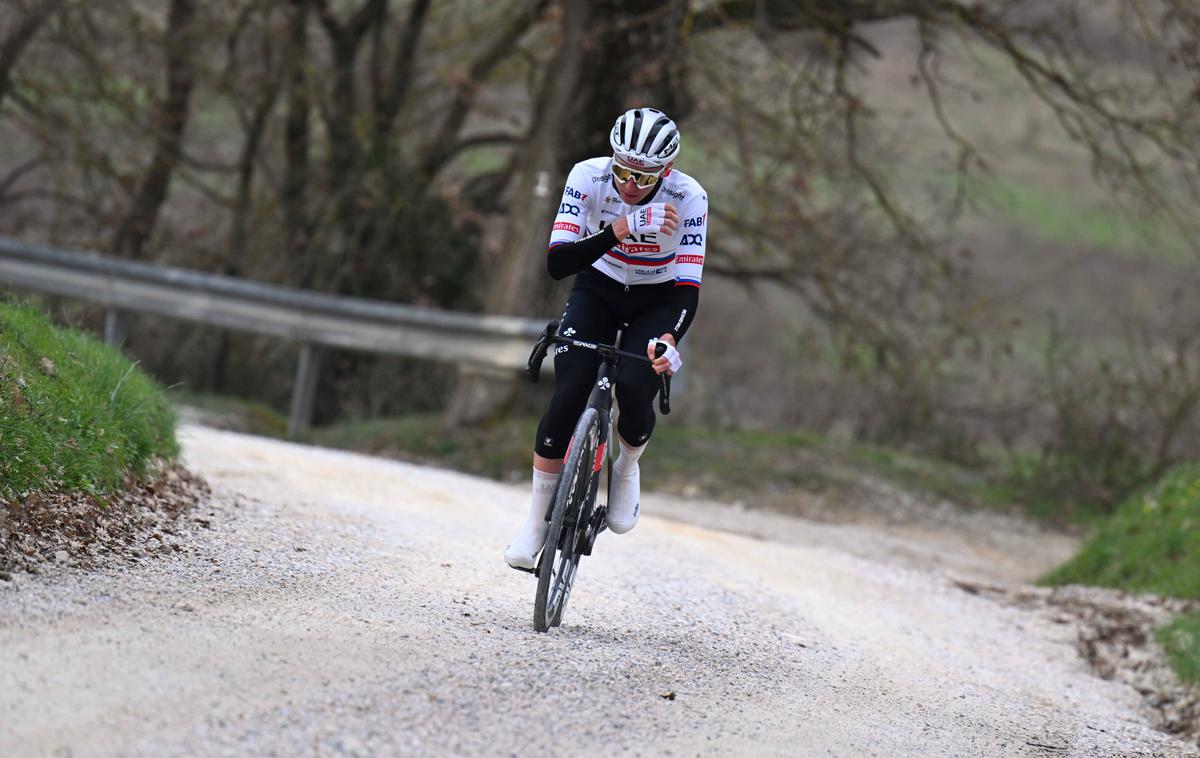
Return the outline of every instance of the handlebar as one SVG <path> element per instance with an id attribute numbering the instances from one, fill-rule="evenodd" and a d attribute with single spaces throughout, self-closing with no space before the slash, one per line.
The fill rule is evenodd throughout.
<path id="1" fill-rule="evenodd" d="M 531 383 L 539 383 L 541 366 L 549 346 L 557 334 L 559 323 L 551 320 L 547 325 L 539 337 L 527 362 L 527 370 Z"/>
<path id="2" fill-rule="evenodd" d="M 541 367 L 551 344 L 563 344 L 596 351 L 606 358 L 612 358 L 618 356 L 650 363 L 653 362 L 646 355 L 623 350 L 614 346 L 587 342 L 564 337 L 558 335 L 559 321 L 550 321 L 539 337 L 527 362 L 527 370 L 531 383 L 539 383 Z M 664 415 L 670 414 L 670 375 L 665 371 L 660 375 L 659 410 Z M 659 343 L 655 348 L 656 357 L 661 357 L 666 350 L 666 344 Z"/>

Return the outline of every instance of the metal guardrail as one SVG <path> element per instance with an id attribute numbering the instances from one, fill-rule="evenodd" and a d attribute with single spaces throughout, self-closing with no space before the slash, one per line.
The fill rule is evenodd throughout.
<path id="1" fill-rule="evenodd" d="M 95 254 L 54 249 L 0 237 L 0 284 L 13 288 L 91 301 L 107 308 L 105 340 L 117 346 L 125 340 L 125 312 L 147 313 L 296 341 L 301 344 L 288 429 L 293 434 L 308 426 L 315 396 L 321 346 L 411 356 L 505 371 L 523 369 L 532 344 L 546 322 L 516 317 L 459 313 L 311 292 L 185 269 L 110 258 Z"/>

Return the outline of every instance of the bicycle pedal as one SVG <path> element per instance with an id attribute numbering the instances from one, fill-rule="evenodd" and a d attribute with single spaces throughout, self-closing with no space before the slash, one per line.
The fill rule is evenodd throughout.
<path id="1" fill-rule="evenodd" d="M 513 566 L 510 565 L 510 568 L 523 572 L 529 573 L 536 576 L 537 572 L 536 568 L 528 568 Z"/>

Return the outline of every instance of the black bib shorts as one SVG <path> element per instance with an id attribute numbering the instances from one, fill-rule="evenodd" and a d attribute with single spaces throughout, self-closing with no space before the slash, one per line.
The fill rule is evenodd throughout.
<path id="1" fill-rule="evenodd" d="M 612 344 L 623 324 L 629 325 L 623 332 L 621 348 L 631 352 L 643 353 L 649 340 L 670 332 L 679 313 L 673 302 L 674 282 L 626 286 L 590 268 L 578 273 L 561 318 L 560 333 L 584 341 Z M 558 344 L 554 348 L 555 390 L 549 408 L 539 423 L 535 445 L 535 453 L 549 459 L 563 458 L 576 422 L 586 406 L 601 360 L 596 352 Z M 619 366 L 616 382 L 616 400 L 619 410 L 617 426 L 620 437 L 630 446 L 640 446 L 650 439 L 656 419 L 652 403 L 660 385 L 659 377 L 645 361 L 623 360 Z"/>

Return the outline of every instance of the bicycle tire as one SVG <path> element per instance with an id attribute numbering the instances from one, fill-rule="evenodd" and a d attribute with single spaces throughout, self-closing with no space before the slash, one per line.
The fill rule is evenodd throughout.
<path id="1" fill-rule="evenodd" d="M 550 526 L 537 570 L 538 584 L 535 598 L 534 625 L 537 632 L 546 632 L 552 626 L 559 626 L 576 574 L 580 556 L 575 550 L 577 541 L 575 533 L 582 525 L 581 513 L 590 512 L 590 504 L 584 502 L 591 491 L 590 484 L 600 433 L 600 413 L 594 408 L 586 408 L 577 423 L 570 450 L 555 494 Z M 569 524 L 570 533 L 564 538 L 564 524 Z"/>

